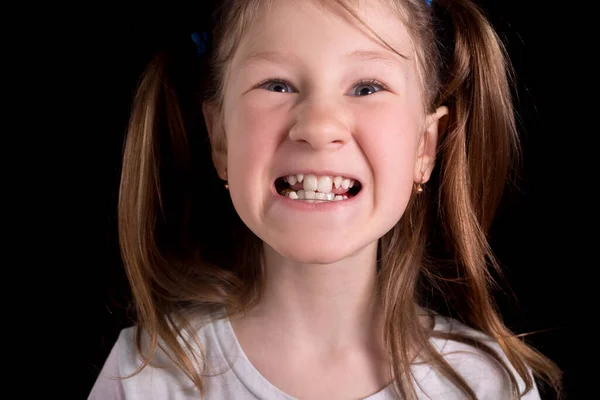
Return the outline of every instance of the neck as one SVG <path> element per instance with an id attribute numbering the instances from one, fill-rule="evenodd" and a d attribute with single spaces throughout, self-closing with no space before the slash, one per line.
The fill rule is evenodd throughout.
<path id="1" fill-rule="evenodd" d="M 345 353 L 350 350 L 373 350 L 374 347 L 383 346 L 383 311 L 379 299 L 376 278 L 377 241 L 350 257 L 335 263 L 326 265 L 297 263 L 284 258 L 269 246 L 265 244 L 265 288 L 260 304 L 248 313 L 249 321 L 253 321 L 263 327 L 263 332 L 273 332 L 272 340 L 283 340 L 298 351 L 308 354 L 320 355 Z"/>

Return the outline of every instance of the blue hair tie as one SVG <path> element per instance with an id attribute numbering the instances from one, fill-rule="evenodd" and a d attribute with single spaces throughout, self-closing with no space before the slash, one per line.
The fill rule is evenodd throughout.
<path id="1" fill-rule="evenodd" d="M 197 56 L 200 57 L 206 52 L 208 43 L 208 33 L 203 31 L 201 35 L 200 33 L 194 32 L 191 36 L 192 41 L 194 42 L 197 48 Z"/>
<path id="2" fill-rule="evenodd" d="M 427 5 L 431 7 L 432 0 L 425 0 L 427 4 Z"/>

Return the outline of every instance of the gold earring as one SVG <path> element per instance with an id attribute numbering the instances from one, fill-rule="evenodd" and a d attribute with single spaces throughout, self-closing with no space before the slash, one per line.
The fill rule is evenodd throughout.
<path id="1" fill-rule="evenodd" d="M 424 172 L 422 170 L 420 182 L 415 184 L 414 192 L 419 195 L 423 193 L 424 190 L 423 185 L 424 176 Z"/>
<path id="2" fill-rule="evenodd" d="M 422 183 L 418 183 L 417 185 L 416 183 L 415 192 L 416 194 L 420 194 L 424 191 Z"/>

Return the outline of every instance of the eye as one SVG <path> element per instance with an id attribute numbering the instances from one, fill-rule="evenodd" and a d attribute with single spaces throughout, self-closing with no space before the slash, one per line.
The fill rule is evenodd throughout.
<path id="1" fill-rule="evenodd" d="M 291 89 L 291 84 L 286 80 L 279 78 L 271 79 L 265 81 L 258 85 L 259 88 L 264 88 L 270 91 L 273 91 L 281 93 L 287 93 L 291 92 L 290 87 Z"/>
<path id="2" fill-rule="evenodd" d="M 364 95 L 369 95 L 377 92 L 381 90 L 385 90 L 386 86 L 382 83 L 374 79 L 367 80 L 362 80 L 354 84 L 356 88 L 361 89 L 354 92 L 359 93 L 358 97 L 364 97 Z M 375 90 L 370 89 L 377 87 L 379 88 Z"/>
<path id="3" fill-rule="evenodd" d="M 366 80 L 360 80 L 352 86 L 361 89 L 353 93 L 359 93 L 357 97 L 362 97 L 387 89 L 384 84 L 374 79 L 370 79 Z M 256 87 L 260 88 L 264 88 L 267 90 L 282 93 L 289 93 L 293 92 L 292 86 L 290 82 L 284 79 L 278 78 L 274 78 L 262 82 Z"/>

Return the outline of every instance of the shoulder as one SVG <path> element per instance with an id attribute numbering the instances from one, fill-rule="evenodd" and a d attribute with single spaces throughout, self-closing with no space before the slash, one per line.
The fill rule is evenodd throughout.
<path id="1" fill-rule="evenodd" d="M 476 339 L 476 343 L 467 343 L 456 340 L 432 337 L 431 341 L 437 350 L 452 367 L 468 384 L 473 390 L 479 399 L 506 399 L 511 398 L 511 382 L 507 370 L 491 355 L 485 350 L 484 345 L 503 362 L 516 380 L 519 387 L 519 392 L 522 393 L 525 387 L 523 379 L 519 376 L 506 355 L 497 341 L 482 332 L 471 328 L 451 318 L 436 316 L 436 321 L 434 331 L 444 334 L 452 334 L 469 339 Z M 533 400 L 541 398 L 535 386 L 531 391 L 521 399 Z M 431 377 L 439 384 L 444 380 L 438 372 L 430 372 Z"/>
<path id="2" fill-rule="evenodd" d="M 117 400 L 125 399 L 125 395 L 121 379 L 123 375 L 122 373 L 121 358 L 122 354 L 127 354 L 132 343 L 134 343 L 128 339 L 133 338 L 133 328 L 128 328 L 121 331 L 117 340 L 113 346 L 105 362 L 89 395 L 88 400 L 114 399 Z"/>
<path id="3" fill-rule="evenodd" d="M 95 383 L 88 400 L 168 398 L 194 398 L 198 396 L 197 390 L 185 373 L 173 362 L 161 340 L 155 351 L 151 355 L 149 364 L 144 367 L 144 355 L 140 352 L 136 343 L 136 335 L 137 325 L 123 329 L 120 333 Z M 184 350 L 192 359 L 198 360 L 198 349 L 196 345 L 201 345 L 203 353 L 209 347 L 211 354 L 215 352 L 210 343 L 214 340 L 212 330 L 206 318 L 203 317 L 190 321 L 194 337 L 192 341 L 184 332 L 178 339 Z M 141 338 L 142 352 L 147 353 L 148 338 L 142 333 Z M 190 343 L 194 347 L 190 349 L 185 347 L 184 342 Z"/>

